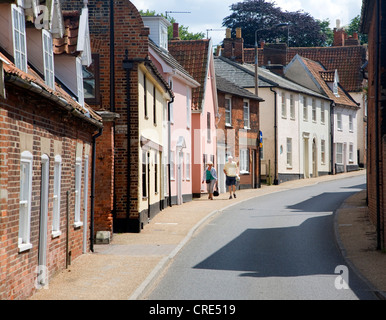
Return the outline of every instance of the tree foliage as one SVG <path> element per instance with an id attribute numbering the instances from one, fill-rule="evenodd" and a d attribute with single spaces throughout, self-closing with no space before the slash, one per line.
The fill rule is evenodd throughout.
<path id="1" fill-rule="evenodd" d="M 368 43 L 368 36 L 359 32 L 360 28 L 361 15 L 357 15 L 356 17 L 352 19 L 350 24 L 349 25 L 346 29 L 347 34 L 352 36 L 354 32 L 358 33 L 359 38 L 360 42 L 362 45 Z"/>
<path id="2" fill-rule="evenodd" d="M 183 25 L 179 25 L 179 36 L 181 40 L 194 40 L 203 39 L 205 36 L 205 34 L 201 32 L 197 33 L 193 33 L 188 30 L 189 28 Z M 173 24 L 177 21 L 174 17 L 168 16 L 166 17 L 162 14 L 159 15 L 161 16 L 167 19 L 172 25 L 172 26 L 168 27 L 168 38 L 170 41 L 173 37 Z M 152 11 L 148 10 L 145 12 L 141 10 L 140 11 L 141 16 L 154 16 L 158 15 L 155 11 Z"/>
<path id="3" fill-rule="evenodd" d="M 245 44 L 252 46 L 255 44 L 255 31 L 258 30 L 257 35 L 257 41 L 274 42 L 278 39 L 279 41 L 287 43 L 293 47 L 320 46 L 324 45 L 327 39 L 325 34 L 322 32 L 320 23 L 309 14 L 302 11 L 291 12 L 283 11 L 272 2 L 264 0 L 244 0 L 246 1 L 235 3 L 230 6 L 232 13 L 223 19 L 223 26 L 230 28 L 234 31 L 238 27 L 242 28 Z M 288 27 L 275 28 L 275 26 L 282 23 L 289 23 Z"/>

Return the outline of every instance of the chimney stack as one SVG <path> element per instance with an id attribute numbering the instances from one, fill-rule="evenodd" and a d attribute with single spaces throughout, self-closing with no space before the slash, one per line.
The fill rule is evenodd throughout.
<path id="1" fill-rule="evenodd" d="M 173 23 L 173 40 L 180 40 L 179 33 L 179 24 L 177 23 Z"/>
<path id="2" fill-rule="evenodd" d="M 244 44 L 243 46 L 244 41 L 242 37 L 242 35 L 241 28 L 237 28 L 236 31 L 236 38 L 232 38 L 231 33 L 231 29 L 227 28 L 226 33 L 226 37 L 223 42 L 224 48 L 222 52 L 222 56 L 240 63 L 244 63 Z"/>

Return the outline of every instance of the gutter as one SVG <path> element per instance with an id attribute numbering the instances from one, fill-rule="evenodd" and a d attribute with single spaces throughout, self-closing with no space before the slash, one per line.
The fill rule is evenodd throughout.
<path id="1" fill-rule="evenodd" d="M 30 91 L 40 95 L 45 98 L 57 104 L 69 112 L 76 117 L 81 119 L 95 126 L 99 129 L 103 128 L 103 123 L 92 118 L 81 112 L 73 106 L 66 101 L 65 99 L 47 91 L 40 86 L 32 82 L 23 79 L 17 76 L 6 74 L 4 79 L 6 83 L 7 82 L 14 84 L 19 87 Z"/>

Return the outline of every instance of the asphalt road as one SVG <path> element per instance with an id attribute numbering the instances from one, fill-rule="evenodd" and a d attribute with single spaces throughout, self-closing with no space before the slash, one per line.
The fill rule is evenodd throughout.
<path id="1" fill-rule="evenodd" d="M 266 299 L 285 300 L 289 299 L 326 300 L 333 299 L 346 300 L 371 299 L 375 298 L 366 285 L 346 264 L 337 246 L 334 228 L 334 212 L 346 198 L 365 188 L 365 176 L 320 183 L 308 187 L 274 193 L 243 202 L 220 213 L 195 235 L 176 257 L 147 299 L 166 300 L 255 300 Z"/>

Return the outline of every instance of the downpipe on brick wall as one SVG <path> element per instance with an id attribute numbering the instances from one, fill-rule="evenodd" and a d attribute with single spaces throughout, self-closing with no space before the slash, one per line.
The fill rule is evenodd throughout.
<path id="1" fill-rule="evenodd" d="M 96 161 L 96 139 L 101 136 L 103 132 L 103 128 L 101 128 L 98 133 L 93 136 L 92 139 L 92 167 L 91 188 L 91 203 L 90 224 L 90 251 L 94 253 L 94 226 L 95 204 L 95 183 Z"/>

